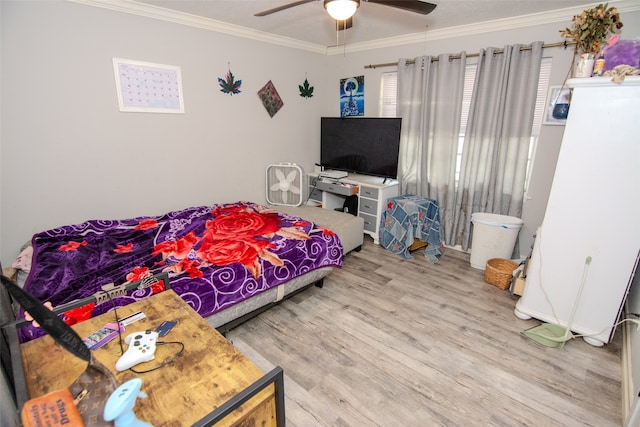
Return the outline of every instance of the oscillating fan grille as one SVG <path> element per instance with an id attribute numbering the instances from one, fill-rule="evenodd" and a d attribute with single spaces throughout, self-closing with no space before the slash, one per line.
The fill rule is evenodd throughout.
<path id="1" fill-rule="evenodd" d="M 269 165 L 266 170 L 266 198 L 268 203 L 275 205 L 280 205 L 297 206 L 301 205 L 304 199 L 304 189 L 303 185 L 304 173 L 303 169 L 297 165 L 289 163 L 282 163 Z"/>

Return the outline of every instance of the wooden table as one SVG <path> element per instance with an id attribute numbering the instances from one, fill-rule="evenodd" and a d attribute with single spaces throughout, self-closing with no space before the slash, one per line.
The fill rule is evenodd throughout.
<path id="1" fill-rule="evenodd" d="M 114 372 L 117 383 L 121 384 L 135 377 L 142 378 L 142 391 L 149 396 L 145 399 L 138 399 L 135 406 L 135 412 L 138 418 L 156 426 L 181 426 L 194 424 L 265 375 L 179 297 L 171 289 L 118 309 L 118 317 L 122 318 L 141 310 L 147 317 L 126 327 L 123 338 L 131 333 L 155 328 L 164 320 L 174 320 L 178 323 L 170 333 L 158 341 L 181 341 L 185 347 L 183 354 L 166 366 L 154 371 L 138 375 L 131 371 L 117 372 L 114 365 L 121 355 L 121 349 L 117 338 L 98 350 L 93 351 L 93 357 Z M 47 335 L 21 345 L 22 357 L 29 397 L 33 398 L 69 386 L 86 368 L 86 363 L 65 350 Z M 218 425 L 276 426 L 276 410 L 275 387 L 271 384 L 233 412 Z M 134 366 L 137 371 L 147 370 L 159 365 L 180 350 L 180 345 L 162 345 L 157 347 L 154 360 Z M 115 321 L 114 313 L 110 312 L 73 326 L 81 337 L 87 336 L 107 323 Z"/>

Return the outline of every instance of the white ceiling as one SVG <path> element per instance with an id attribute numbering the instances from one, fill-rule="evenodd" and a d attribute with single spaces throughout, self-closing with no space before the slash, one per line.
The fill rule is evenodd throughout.
<path id="1" fill-rule="evenodd" d="M 120 10 L 133 9 L 142 14 L 167 16 L 179 11 L 180 20 L 196 20 L 203 24 L 230 23 L 234 30 L 243 31 L 249 30 L 267 39 L 277 36 L 325 48 L 345 44 L 369 43 L 373 41 L 420 34 L 427 38 L 430 30 L 450 30 L 454 27 L 465 26 L 493 21 L 499 24 L 501 20 L 517 17 L 526 17 L 528 23 L 539 19 L 544 22 L 550 15 L 568 7 L 572 11 L 561 11 L 568 23 L 572 15 L 595 3 L 580 0 L 431 0 L 438 5 L 433 12 L 427 16 L 364 1 L 353 18 L 354 24 L 352 28 L 337 35 L 334 22 L 324 10 L 322 1 L 318 0 L 262 17 L 252 16 L 256 13 L 293 2 L 289 0 L 120 0 L 115 2 L 104 0 L 72 0 L 109 8 L 116 4 Z M 610 0 L 610 6 L 617 2 Z"/>

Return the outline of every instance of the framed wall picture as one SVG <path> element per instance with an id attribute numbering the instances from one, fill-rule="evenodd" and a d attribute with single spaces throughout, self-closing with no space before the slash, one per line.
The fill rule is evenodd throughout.
<path id="1" fill-rule="evenodd" d="M 272 117 L 282 108 L 284 104 L 275 87 L 270 79 L 258 92 L 258 96 L 262 101 L 265 108 L 270 116 Z"/>
<path id="2" fill-rule="evenodd" d="M 184 102 L 182 92 L 180 67 L 117 58 L 113 58 L 114 74 L 120 111 L 125 112 L 177 113 L 184 113 Z"/>
<path id="3" fill-rule="evenodd" d="M 567 87 L 557 86 L 550 86 L 546 103 L 545 114 L 543 120 L 543 124 L 548 125 L 565 125 L 570 105 L 571 89 Z"/>
<path id="4" fill-rule="evenodd" d="M 357 76 L 343 79 L 340 80 L 340 103 L 341 117 L 354 116 L 364 116 L 364 76 Z"/>

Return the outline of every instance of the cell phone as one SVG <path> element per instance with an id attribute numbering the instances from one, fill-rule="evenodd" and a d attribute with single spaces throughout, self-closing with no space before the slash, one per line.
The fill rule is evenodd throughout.
<path id="1" fill-rule="evenodd" d="M 163 337 L 168 334 L 171 329 L 178 323 L 174 321 L 164 321 L 162 324 L 157 327 L 156 331 L 160 337 Z"/>
<path id="2" fill-rule="evenodd" d="M 92 350 L 98 349 L 103 346 L 124 331 L 124 327 L 123 327 L 116 323 L 109 323 L 105 324 L 106 325 L 82 340 L 88 348 Z"/>

